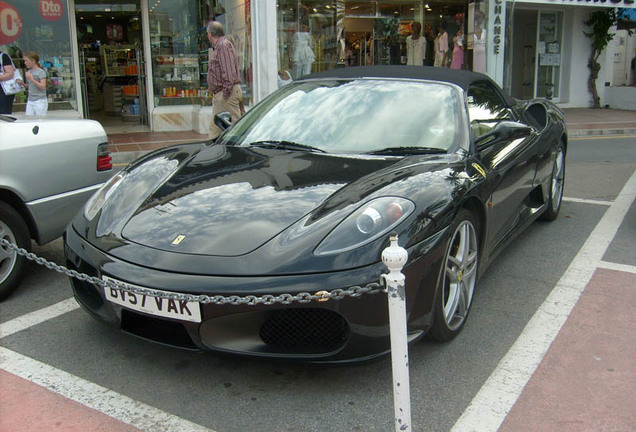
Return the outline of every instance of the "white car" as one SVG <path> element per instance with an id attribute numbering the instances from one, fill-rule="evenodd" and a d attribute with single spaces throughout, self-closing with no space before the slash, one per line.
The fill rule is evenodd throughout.
<path id="1" fill-rule="evenodd" d="M 67 224 L 93 193 L 113 175 L 112 161 L 108 148 L 107 136 L 101 124 L 93 120 L 26 117 L 18 118 L 7 115 L 0 115 L 0 238 L 27 250 L 31 250 L 31 239 L 41 245 L 49 242 L 62 235 Z M 4 299 L 18 287 L 28 264 L 26 258 L 0 244 L 0 300 Z"/>

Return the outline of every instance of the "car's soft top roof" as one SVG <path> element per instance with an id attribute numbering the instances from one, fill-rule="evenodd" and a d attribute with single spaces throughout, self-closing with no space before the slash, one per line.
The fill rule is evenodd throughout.
<path id="1" fill-rule="evenodd" d="M 329 78 L 341 78 L 346 79 L 367 77 L 433 80 L 455 84 L 467 91 L 470 84 L 479 81 L 488 81 L 501 91 L 498 85 L 486 75 L 480 73 L 463 70 L 426 66 L 415 66 L 393 65 L 391 66 L 367 66 L 338 68 L 326 71 L 303 76 L 300 80 L 308 79 Z M 502 96 L 505 98 L 508 105 L 513 105 L 514 101 L 507 95 L 502 92 Z"/>

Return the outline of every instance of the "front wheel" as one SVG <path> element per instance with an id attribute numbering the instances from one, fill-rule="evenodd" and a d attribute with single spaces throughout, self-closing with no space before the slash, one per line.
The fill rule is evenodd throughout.
<path id="1" fill-rule="evenodd" d="M 565 153 L 563 144 L 560 144 L 555 159 L 551 176 L 546 210 L 541 214 L 540 219 L 548 221 L 553 221 L 557 218 L 561 205 L 562 201 L 565 177 Z"/>
<path id="2" fill-rule="evenodd" d="M 25 257 L 19 255 L 14 251 L 4 246 L 0 245 L 0 301 L 5 299 L 16 289 L 26 270 L 27 265 L 27 261 Z M 27 226 L 18 213 L 10 206 L 0 201 L 0 238 L 1 238 L 23 249 L 30 250 L 31 243 Z"/>
<path id="3" fill-rule="evenodd" d="M 430 333 L 433 340 L 440 341 L 447 341 L 453 339 L 462 329 L 469 313 L 476 284 L 479 259 L 478 237 L 476 233 L 476 226 L 473 215 L 467 210 L 463 209 L 459 212 L 450 228 L 451 236 L 446 252 L 443 271 L 436 294 L 433 309 L 433 323 Z"/>

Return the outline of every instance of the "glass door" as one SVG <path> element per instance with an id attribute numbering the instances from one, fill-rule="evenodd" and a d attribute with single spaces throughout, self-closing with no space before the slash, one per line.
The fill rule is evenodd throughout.
<path id="1" fill-rule="evenodd" d="M 517 9 L 514 13 L 514 35 L 512 39 L 512 59 L 509 72 L 511 87 L 511 96 L 524 100 L 530 99 L 535 97 L 536 84 L 535 82 L 537 66 L 537 43 L 538 11 L 532 10 Z"/>
<path id="2" fill-rule="evenodd" d="M 539 14 L 537 46 L 538 62 L 535 80 L 536 84 L 535 91 L 535 97 L 539 97 L 558 100 L 560 92 L 561 55 L 562 39 L 562 32 L 563 12 L 540 11 Z"/>

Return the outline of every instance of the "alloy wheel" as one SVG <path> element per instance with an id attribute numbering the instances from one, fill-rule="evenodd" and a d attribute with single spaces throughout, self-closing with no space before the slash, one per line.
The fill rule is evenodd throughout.
<path id="1" fill-rule="evenodd" d="M 473 223 L 469 220 L 463 220 L 457 227 L 453 235 L 445 263 L 445 280 L 443 288 L 443 316 L 449 330 L 453 331 L 461 327 L 467 316 L 471 303 L 477 278 L 478 250 L 477 239 Z"/>
<path id="2" fill-rule="evenodd" d="M 4 282 L 12 272 L 17 262 L 17 253 L 4 246 L 0 246 L 0 283 Z M 12 231 L 4 222 L 0 221 L 0 238 L 13 244 L 16 244 L 16 240 Z"/>
<path id="3" fill-rule="evenodd" d="M 560 148 L 556 156 L 554 170 L 551 187 L 552 209 L 558 209 L 560 205 L 562 197 L 563 191 L 564 182 L 565 174 L 565 165 L 563 148 Z"/>

